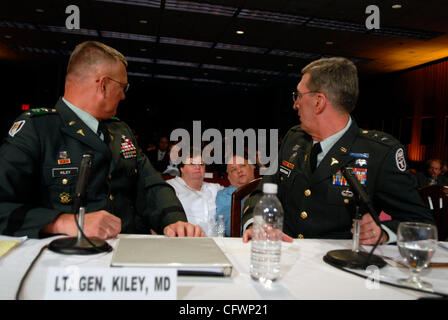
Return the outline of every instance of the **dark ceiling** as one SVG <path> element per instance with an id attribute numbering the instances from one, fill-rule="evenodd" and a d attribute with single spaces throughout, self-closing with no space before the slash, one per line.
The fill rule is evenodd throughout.
<path id="1" fill-rule="evenodd" d="M 17 1 L 7 0 L 0 3 L 0 59 L 18 61 L 51 61 L 59 59 L 66 60 L 76 44 L 89 39 L 102 41 L 121 51 L 129 60 L 129 77 L 150 78 L 155 81 L 177 80 L 230 86 L 263 87 L 277 82 L 296 80 L 300 70 L 304 65 L 317 58 L 329 56 L 343 56 L 355 61 L 362 75 L 367 75 L 391 72 L 405 69 L 443 58 L 448 56 L 448 25 L 446 0 L 380 0 L 213 0 L 205 1 L 157 0 L 119 0 L 63 1 L 59 0 Z M 66 29 L 66 20 L 70 14 L 65 13 L 68 5 L 76 5 L 80 11 L 80 29 Z M 369 5 L 376 5 L 379 9 L 380 30 L 367 30 L 366 20 L 371 15 L 365 11 Z M 392 9 L 393 4 L 401 4 L 401 9 Z M 245 33 L 238 34 L 239 29 Z"/>
<path id="2" fill-rule="evenodd" d="M 0 86 L 4 113 L 0 120 L 1 131 L 7 132 L 14 118 L 22 112 L 22 104 L 27 103 L 34 107 L 51 107 L 63 93 L 65 69 L 69 55 L 76 45 L 85 40 L 99 40 L 121 51 L 129 59 L 128 77 L 132 87 L 118 110 L 118 116 L 144 136 L 156 136 L 162 133 L 168 134 L 175 128 L 190 128 L 194 120 L 202 120 L 202 128 L 278 128 L 281 136 L 289 127 L 298 123 L 297 112 L 292 109 L 291 91 L 296 88 L 301 68 L 313 60 L 330 56 L 344 56 L 356 62 L 361 78 L 360 100 L 354 116 L 362 127 L 386 130 L 385 121 L 396 123 L 409 112 L 406 106 L 397 106 L 393 88 L 384 78 L 390 78 L 389 73 L 410 68 L 448 57 L 448 2 L 444 0 L 224 0 L 193 1 L 173 0 L 37 0 L 33 1 L 3 0 L 0 4 L 0 64 L 6 85 Z M 80 11 L 80 29 L 68 29 L 65 22 L 72 14 L 65 11 L 69 5 L 76 5 Z M 369 5 L 376 5 L 379 10 L 380 29 L 367 30 L 366 21 L 372 14 L 365 11 Z M 393 9 L 399 3 L 401 8 Z"/>

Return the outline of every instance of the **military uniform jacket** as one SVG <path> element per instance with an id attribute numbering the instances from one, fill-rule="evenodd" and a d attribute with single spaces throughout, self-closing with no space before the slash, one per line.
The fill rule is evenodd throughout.
<path id="1" fill-rule="evenodd" d="M 246 227 L 251 223 L 254 207 L 260 198 L 263 183 L 270 182 L 278 184 L 278 196 L 284 208 L 284 232 L 292 237 L 305 238 L 321 238 L 338 239 L 351 238 L 352 219 L 354 218 L 354 201 L 356 197 L 341 174 L 341 170 L 344 166 L 352 168 L 368 194 L 378 215 L 383 210 L 392 217 L 392 221 L 383 222 L 387 227 L 396 233 L 399 221 L 420 221 L 434 223 L 429 210 L 424 205 L 420 198 L 415 181 L 407 169 L 403 147 L 396 139 L 382 132 L 360 130 L 354 121 L 349 128 L 324 157 L 315 171 L 311 173 L 309 157 L 312 146 L 312 138 L 298 126 L 291 128 L 283 139 L 279 154 L 279 168 L 276 174 L 264 177 L 258 188 L 245 203 L 242 225 Z"/>
<path id="2" fill-rule="evenodd" d="M 107 145 L 87 126 L 76 115 L 63 101 L 59 100 L 54 109 L 39 109 L 24 113 L 17 119 L 0 149 L 0 234 L 18 236 L 41 237 L 40 230 L 54 220 L 60 213 L 73 213 L 73 199 L 82 155 L 88 151 L 93 152 L 92 167 L 86 193 L 86 212 L 105 210 L 119 217 L 122 222 L 122 233 L 149 233 L 150 227 L 160 234 L 166 225 L 179 221 L 187 221 L 183 208 L 173 190 L 154 169 L 145 155 L 137 151 L 132 131 L 125 123 L 114 118 L 105 121 L 106 133 L 110 141 Z"/>

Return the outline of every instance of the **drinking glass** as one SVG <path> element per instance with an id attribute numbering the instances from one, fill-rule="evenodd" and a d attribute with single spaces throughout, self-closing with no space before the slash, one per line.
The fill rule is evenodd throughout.
<path id="1" fill-rule="evenodd" d="M 415 222 L 401 222 L 399 225 L 397 235 L 397 242 L 400 254 L 405 259 L 408 266 L 410 268 L 411 274 L 408 279 L 399 279 L 398 283 L 414 287 L 420 289 L 428 290 L 432 289 L 432 285 L 430 283 L 422 281 L 419 276 L 419 273 L 428 266 L 435 251 L 437 244 L 437 229 L 434 225 Z"/>

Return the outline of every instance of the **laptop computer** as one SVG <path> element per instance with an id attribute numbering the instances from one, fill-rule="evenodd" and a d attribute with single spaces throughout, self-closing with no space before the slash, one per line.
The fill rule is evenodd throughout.
<path id="1" fill-rule="evenodd" d="M 211 276 L 230 276 L 232 271 L 232 264 L 225 255 L 212 238 L 195 238 L 191 237 L 177 238 L 161 237 L 141 238 L 121 237 L 115 250 L 111 262 L 111 267 L 133 267 L 176 268 L 178 271 L 178 275 Z"/>

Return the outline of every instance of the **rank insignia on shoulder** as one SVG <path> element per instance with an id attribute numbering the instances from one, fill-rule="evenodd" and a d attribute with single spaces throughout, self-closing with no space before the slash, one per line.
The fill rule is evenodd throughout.
<path id="1" fill-rule="evenodd" d="M 22 129 L 24 124 L 25 124 L 25 120 L 21 120 L 14 123 L 9 131 L 9 135 L 12 137 L 13 137 Z"/>
<path id="2" fill-rule="evenodd" d="M 127 139 L 125 136 L 122 136 L 121 150 L 120 151 L 121 154 L 124 159 L 136 158 L 136 156 L 137 152 L 135 147 L 128 137 Z"/>
<path id="3" fill-rule="evenodd" d="M 47 108 L 32 108 L 34 109 L 30 109 L 29 111 L 31 115 L 41 115 L 51 113 L 55 113 L 56 111 L 55 109 L 51 109 L 51 110 Z"/>

